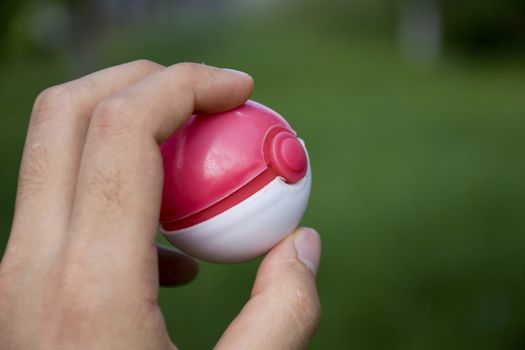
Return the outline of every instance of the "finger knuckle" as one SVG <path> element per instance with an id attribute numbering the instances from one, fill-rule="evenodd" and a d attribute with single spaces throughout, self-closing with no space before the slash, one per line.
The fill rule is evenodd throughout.
<path id="1" fill-rule="evenodd" d="M 101 207 L 107 214 L 118 210 L 122 204 L 122 182 L 123 182 L 120 170 L 121 169 L 116 166 L 105 169 L 101 169 L 95 168 L 93 172 L 93 177 L 90 182 L 89 186 L 92 192 L 97 195 L 98 199 L 101 204 Z"/>
<path id="2" fill-rule="evenodd" d="M 49 87 L 42 91 L 37 97 L 34 104 L 31 120 L 32 124 L 41 124 L 50 121 L 56 117 L 59 112 L 68 108 L 74 104 L 74 95 L 69 87 L 65 84 L 61 84 L 55 86 Z"/>
<path id="3" fill-rule="evenodd" d="M 102 136 L 107 136 L 112 137 L 129 132 L 132 127 L 134 110 L 131 101 L 122 96 L 115 96 L 107 99 L 99 103 L 95 109 L 91 120 L 90 127 L 92 129 Z"/>
<path id="4" fill-rule="evenodd" d="M 159 64 L 153 61 L 146 59 L 139 59 L 132 62 L 132 64 L 136 66 L 138 70 L 145 71 L 154 71 L 162 68 L 162 65 Z"/>
<path id="5" fill-rule="evenodd" d="M 196 63 L 188 62 L 181 62 L 176 64 L 171 67 L 173 71 L 190 76 L 197 74 L 203 70 L 204 65 Z"/>

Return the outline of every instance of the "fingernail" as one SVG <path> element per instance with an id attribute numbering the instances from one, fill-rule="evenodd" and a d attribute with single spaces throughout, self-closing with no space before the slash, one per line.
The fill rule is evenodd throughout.
<path id="1" fill-rule="evenodd" d="M 252 77 L 248 74 L 244 72 L 238 70 L 227 68 L 222 68 L 223 70 L 240 75 L 244 76 L 249 77 L 251 78 Z"/>
<path id="2" fill-rule="evenodd" d="M 301 228 L 295 233 L 294 243 L 296 250 L 298 259 L 315 275 L 316 275 L 319 265 L 320 260 L 321 242 L 320 238 L 318 234 L 314 229 L 308 228 Z"/>

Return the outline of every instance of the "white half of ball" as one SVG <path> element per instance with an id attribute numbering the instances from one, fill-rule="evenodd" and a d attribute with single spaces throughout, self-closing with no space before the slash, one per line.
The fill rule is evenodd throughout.
<path id="1" fill-rule="evenodd" d="M 256 193 L 238 204 L 214 217 L 196 225 L 178 230 L 166 232 L 161 227 L 161 231 L 169 241 L 182 251 L 196 258 L 207 261 L 219 263 L 230 263 L 250 260 L 265 253 L 293 231 L 300 222 L 308 203 L 311 185 L 311 170 L 309 166 L 305 177 L 295 184 L 287 184 L 282 178 L 277 177 Z"/>

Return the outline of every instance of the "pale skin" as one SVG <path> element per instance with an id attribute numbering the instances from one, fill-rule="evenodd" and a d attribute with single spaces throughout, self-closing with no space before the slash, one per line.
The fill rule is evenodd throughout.
<path id="1" fill-rule="evenodd" d="M 193 259 L 167 248 L 156 246 L 156 231 L 159 215 L 163 176 L 159 145 L 192 114 L 224 111 L 240 105 L 250 96 L 253 86 L 252 78 L 243 73 L 196 64 L 184 63 L 165 67 L 149 61 L 140 60 L 102 70 L 76 80 L 46 89 L 36 99 L 30 121 L 21 165 L 14 218 L 8 245 L 0 265 L 0 349 L 176 349 L 169 335 L 157 300 L 159 285 L 175 286 L 189 282 L 197 275 L 198 265 Z M 261 263 L 249 300 L 218 341 L 216 349 L 301 349 L 307 347 L 320 321 L 320 307 L 315 280 L 320 254 L 320 237 L 311 229 L 301 228 L 270 251 Z"/>

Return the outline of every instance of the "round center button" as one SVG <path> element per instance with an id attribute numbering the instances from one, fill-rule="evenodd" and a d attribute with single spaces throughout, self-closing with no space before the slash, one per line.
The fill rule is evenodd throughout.
<path id="1" fill-rule="evenodd" d="M 298 172 L 302 172 L 307 166 L 307 159 L 303 147 L 297 138 L 293 137 L 294 138 L 288 138 L 284 140 L 281 146 L 281 154 L 284 161 L 287 166 L 292 170 Z"/>
<path id="2" fill-rule="evenodd" d="M 308 166 L 308 162 L 305 150 L 303 146 L 293 133 L 289 132 L 281 132 L 273 137 L 272 142 L 270 158 L 270 167 L 274 170 L 276 174 L 284 179 L 289 183 L 295 183 L 302 179 L 306 174 Z"/>

